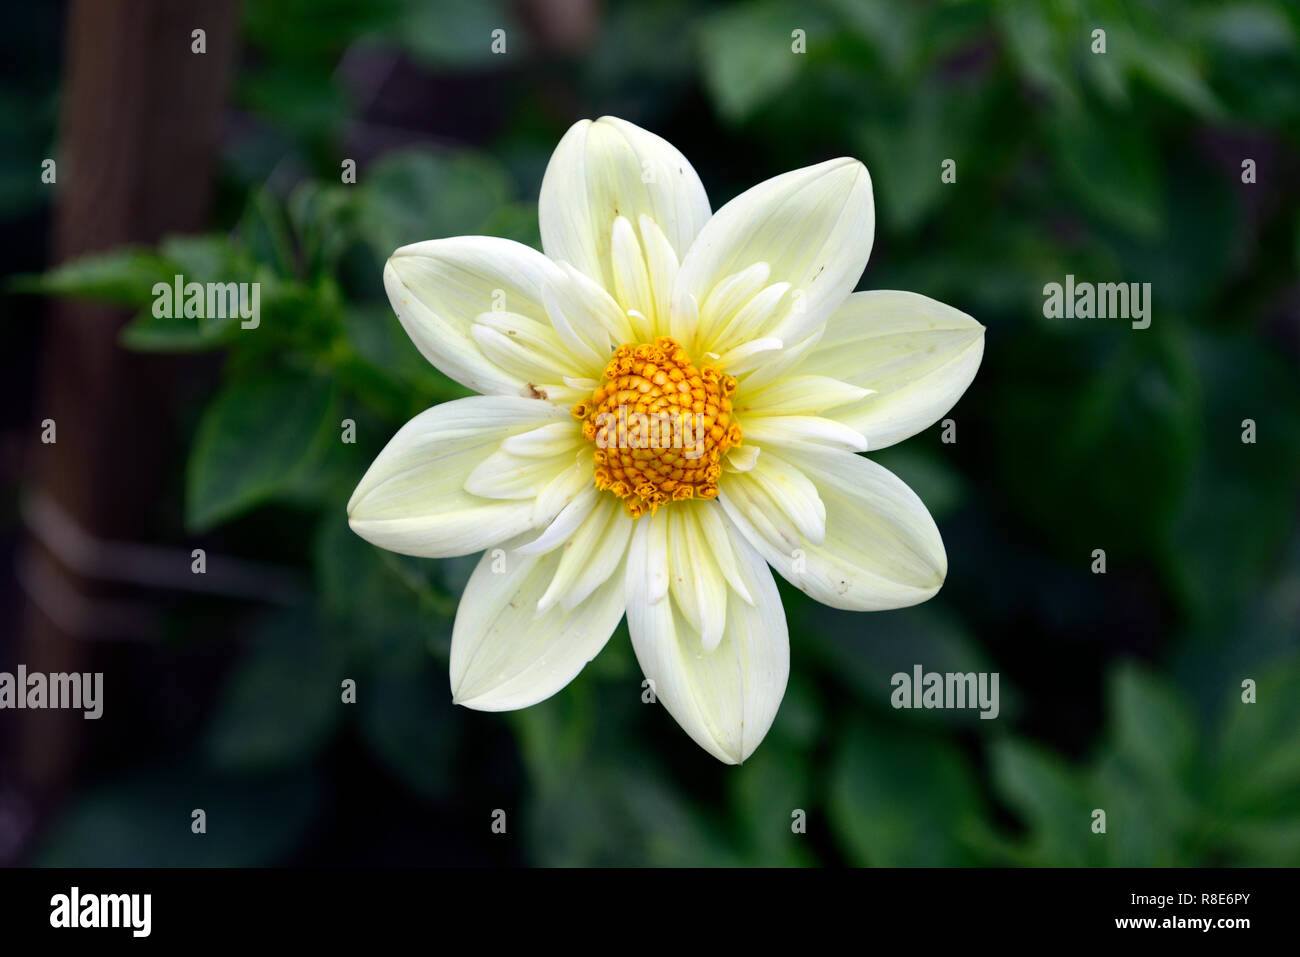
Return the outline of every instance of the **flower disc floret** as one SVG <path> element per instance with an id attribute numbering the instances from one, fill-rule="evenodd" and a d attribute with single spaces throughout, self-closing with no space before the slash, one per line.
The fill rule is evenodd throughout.
<path id="1" fill-rule="evenodd" d="M 708 364 L 697 369 L 685 350 L 671 337 L 660 337 L 653 343 L 632 343 L 619 346 L 604 369 L 604 378 L 589 400 L 575 404 L 570 412 L 582 422 L 583 436 L 597 446 L 594 455 L 594 480 L 597 487 L 622 499 L 627 513 L 637 518 L 667 503 L 695 498 L 712 499 L 718 495 L 724 453 L 741 442 L 743 432 L 733 416 L 732 400 L 737 380 Z"/>

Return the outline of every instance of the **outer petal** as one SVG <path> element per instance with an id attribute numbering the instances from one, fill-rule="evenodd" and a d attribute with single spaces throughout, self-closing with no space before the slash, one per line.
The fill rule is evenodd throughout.
<path id="1" fill-rule="evenodd" d="M 547 167 L 539 198 L 539 222 L 544 251 L 554 260 L 569 262 L 613 293 L 616 288 L 612 254 L 615 221 L 620 215 L 635 225 L 642 214 L 651 218 L 665 234 L 679 260 L 711 214 L 707 196 L 694 168 L 676 148 L 658 136 L 625 121 L 609 116 L 596 121 L 582 120 L 572 126 L 559 143 Z"/>
<path id="2" fill-rule="evenodd" d="M 562 551 L 539 556 L 484 553 L 463 594 L 453 628 L 450 668 L 451 685 L 454 702 L 476 710 L 499 711 L 523 708 L 545 699 L 567 685 L 604 646 L 624 612 L 624 589 L 621 554 L 599 556 L 617 570 L 581 604 L 570 610 L 555 604 L 540 614 L 537 607 L 561 561 Z"/>
<path id="3" fill-rule="evenodd" d="M 853 294 L 832 317 L 819 344 L 802 363 L 797 372 L 829 376 L 877 392 L 823 414 L 865 435 L 872 450 L 896 443 L 930 426 L 952 407 L 972 382 L 984 352 L 984 327 L 968 315 L 935 300 L 912 292 L 874 291 Z"/>
<path id="4" fill-rule="evenodd" d="M 424 557 L 448 557 L 473 553 L 512 537 L 534 526 L 534 502 L 527 500 L 502 501 L 472 495 L 463 488 L 468 476 L 509 437 L 568 418 L 567 412 L 548 402 L 534 399 L 477 396 L 445 403 L 423 412 L 405 425 L 380 453 L 355 490 L 347 507 L 351 528 L 364 539 L 389 550 Z"/>
<path id="5" fill-rule="evenodd" d="M 727 496 L 720 498 L 728 516 L 767 561 L 786 579 L 823 604 L 848 610 L 871 611 L 911 606 L 932 597 L 942 585 L 948 566 L 939 532 L 921 500 L 890 471 L 863 457 L 846 452 L 826 451 L 813 455 L 785 450 L 784 454 L 816 485 L 825 509 L 825 540 L 819 545 L 806 540 L 792 542 L 778 533 L 766 516 Z"/>
<path id="6" fill-rule="evenodd" d="M 492 360 L 474 339 L 473 330 L 478 315 L 503 310 L 550 325 L 542 300 L 542 287 L 563 280 L 562 270 L 540 253 L 519 243 L 499 238 L 470 236 L 429 241 L 401 247 L 390 258 L 384 270 L 385 287 L 398 318 L 418 349 L 438 370 L 471 389 L 484 394 L 525 395 L 527 380 Z"/>
<path id="7" fill-rule="evenodd" d="M 789 283 L 788 307 L 770 317 L 768 328 L 756 334 L 776 337 L 791 345 L 801 340 L 828 319 L 854 288 L 868 259 L 874 236 L 874 209 L 870 176 L 858 160 L 840 158 L 777 176 L 754 187 L 729 202 L 709 220 L 682 261 L 673 302 L 691 297 L 703 305 L 718 284 L 762 262 L 770 266 L 769 283 Z M 702 342 L 703 350 L 722 353 L 736 344 L 728 342 Z M 712 328 L 710 317 L 701 316 L 701 329 Z"/>
<path id="8" fill-rule="evenodd" d="M 728 591 L 725 628 L 720 644 L 711 652 L 704 651 L 700 634 L 689 625 L 670 595 L 658 586 L 667 564 L 667 537 L 655 534 L 654 525 L 665 518 L 663 513 L 638 520 L 628 554 L 627 578 L 628 622 L 636 656 L 658 699 L 695 742 L 724 763 L 739 764 L 752 754 L 769 729 L 784 694 L 789 668 L 788 634 L 779 595 L 769 569 L 741 537 L 730 530 L 737 568 L 755 604 L 749 605 L 733 591 Z"/>

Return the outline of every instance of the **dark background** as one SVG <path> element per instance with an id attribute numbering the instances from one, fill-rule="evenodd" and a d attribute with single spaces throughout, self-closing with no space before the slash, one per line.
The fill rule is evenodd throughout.
<path id="1" fill-rule="evenodd" d="M 0 239 L 5 257 L 0 550 L 0 670 L 103 670 L 106 715 L 0 711 L 0 861 L 11 864 L 826 864 L 1239 865 L 1300 863 L 1300 376 L 1300 9 L 1287 2 L 599 2 L 88 0 L 4 6 L 0 28 Z M 863 288 L 913 289 L 956 306 L 988 326 L 978 378 L 956 408 L 957 443 L 941 444 L 939 426 L 877 456 L 925 499 L 942 531 L 951 566 L 940 596 L 912 610 L 856 615 L 818 607 L 783 585 L 792 643 L 791 685 L 770 736 L 742 768 L 723 767 L 692 744 L 661 709 L 645 707 L 624 627 L 571 687 L 533 709 L 497 716 L 452 708 L 445 674 L 451 617 L 473 559 L 419 562 L 376 550 L 347 531 L 343 505 L 374 454 L 413 413 L 462 392 L 421 360 L 385 303 L 379 269 L 398 244 L 477 232 L 537 243 L 535 197 L 550 150 L 573 120 L 614 113 L 667 137 L 699 170 L 715 209 L 757 180 L 840 154 L 861 157 L 873 173 L 879 225 Z M 150 317 L 152 284 L 181 271 L 187 279 L 262 282 L 262 329 Z M 999 671 L 1003 714 L 891 710 L 889 677 L 918 663 L 933 671 Z M 1043 318 L 1043 286 L 1070 274 L 1082 281 L 1152 283 L 1152 324 Z M 336 441 L 342 417 L 357 421 L 357 445 Z M 191 549 L 207 550 L 208 575 L 190 575 Z M 40 182 L 44 158 L 58 159 L 58 184 Z M 192 809 L 207 811 L 207 835 L 190 833 Z M 357 681 L 357 704 L 339 702 L 342 679 Z M 807 835 L 791 833 L 792 810 L 807 811 Z M 43 419 L 56 419 L 58 443 L 40 442 Z M 357 161 L 356 185 L 339 181 L 344 158 Z M 191 53 L 192 29 L 206 29 L 207 53 Z M 490 833 L 493 810 L 507 812 L 507 835 Z M 1091 832 L 1094 808 L 1107 811 L 1107 834 Z M 1241 703 L 1243 680 L 1257 682 L 1258 703 Z M 494 29 L 506 30 L 506 54 L 490 53 Z M 957 160 L 957 183 L 939 179 L 946 158 Z M 794 29 L 806 31 L 807 53 L 790 52 Z M 82 534 L 120 546 L 97 552 Z"/>

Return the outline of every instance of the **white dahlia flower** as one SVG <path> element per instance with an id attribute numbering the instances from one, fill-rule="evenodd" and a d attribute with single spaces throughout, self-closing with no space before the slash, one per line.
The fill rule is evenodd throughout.
<path id="1" fill-rule="evenodd" d="M 620 119 L 576 123 L 559 142 L 540 187 L 539 218 L 544 254 L 510 240 L 476 236 L 433 240 L 398 248 L 384 268 L 385 287 L 404 329 L 432 365 L 481 395 L 447 402 L 418 415 L 397 433 L 361 480 L 347 507 L 353 531 L 381 548 L 436 559 L 484 552 L 462 596 L 453 629 L 449 677 L 454 702 L 487 712 L 527 707 L 559 691 L 601 650 L 625 613 L 636 657 L 658 700 L 701 747 L 727 764 L 744 761 L 765 737 L 783 697 L 790 665 L 787 625 L 771 568 L 820 603 L 860 611 L 900 608 L 926 600 L 939 590 L 948 567 L 940 534 L 922 501 L 892 473 L 857 453 L 897 443 L 936 422 L 968 388 L 982 357 L 984 328 L 964 313 L 918 294 L 892 291 L 853 292 L 873 244 L 872 182 L 862 162 L 844 157 L 777 176 L 741 194 L 713 214 L 698 174 L 678 150 L 661 138 Z"/>

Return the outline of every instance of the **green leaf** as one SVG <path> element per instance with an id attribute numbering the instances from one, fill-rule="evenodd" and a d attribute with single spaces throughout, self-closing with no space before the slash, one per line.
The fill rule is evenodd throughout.
<path id="1" fill-rule="evenodd" d="M 352 656 L 375 664 L 387 672 L 408 674 L 422 671 L 435 650 L 445 661 L 450 645 L 450 621 L 456 606 L 455 598 L 438 588 L 437 575 L 439 563 L 390 554 L 362 539 L 350 529 L 342 502 L 321 524 L 315 544 L 316 567 L 322 600 L 322 615 Z"/>
<path id="2" fill-rule="evenodd" d="M 251 282 L 255 264 L 244 249 L 234 244 L 228 237 L 219 235 L 201 235 L 197 236 L 168 236 L 160 243 L 158 251 L 171 268 L 171 272 L 181 274 L 186 282 Z M 168 282 L 174 281 L 174 274 L 163 277 Z"/>
<path id="3" fill-rule="evenodd" d="M 773 3 L 757 3 L 730 7 L 706 19 L 698 28 L 697 51 L 706 89 L 723 117 L 733 123 L 742 121 L 788 86 L 797 74 L 800 55 L 792 52 L 792 31 L 794 27 L 788 7 Z"/>
<path id="4" fill-rule="evenodd" d="M 244 320 L 240 315 L 192 317 L 184 316 L 184 294 L 180 298 L 169 296 L 171 316 L 157 316 L 154 310 L 157 304 L 136 316 L 120 333 L 119 340 L 125 347 L 143 351 L 197 352 L 227 346 L 235 339 Z M 180 276 L 185 285 L 192 283 L 263 283 L 264 278 L 244 250 L 223 236 L 173 236 L 165 239 L 158 249 L 166 264 L 166 275 L 161 278 L 174 291 L 176 276 Z M 262 289 L 258 289 L 259 312 L 264 311 Z"/>
<path id="5" fill-rule="evenodd" d="M 881 214 L 891 227 L 900 230 L 914 229 L 938 206 L 946 191 L 956 190 L 957 186 L 941 181 L 942 165 L 946 159 L 954 159 L 961 171 L 978 112 L 979 102 L 960 87 L 949 88 L 927 84 L 916 89 L 906 101 L 893 109 L 873 110 L 857 126 L 856 140 L 860 143 L 878 191 L 877 202 Z"/>
<path id="6" fill-rule="evenodd" d="M 1049 126 L 1049 140 L 1061 178 L 1083 207 L 1103 219 L 1147 241 L 1160 237 L 1165 215 L 1159 172 L 1160 166 L 1154 143 L 1144 130 L 1127 115 L 1108 116 L 1096 110 L 1054 114 Z"/>
<path id="7" fill-rule="evenodd" d="M 204 412 L 190 456 L 187 475 L 186 526 L 199 532 L 268 500 L 295 478 L 297 472 L 305 467 L 322 431 L 338 429 L 331 413 L 336 404 L 332 385 L 324 380 L 285 372 L 227 385 Z"/>
<path id="8" fill-rule="evenodd" d="M 131 776 L 121 782 L 93 790 L 74 802 L 57 820 L 37 854 L 37 864 L 47 867 L 232 867 L 264 866 L 279 862 L 304 840 L 321 807 L 321 791 L 318 780 L 300 772 L 252 777 L 217 776 L 186 761 L 175 761 Z M 205 811 L 207 833 L 192 833 L 192 812 L 197 809 Z"/>
<path id="9" fill-rule="evenodd" d="M 536 705 L 508 715 L 531 783 L 526 832 L 532 857 L 543 866 L 722 866 L 740 863 L 717 827 L 643 750 L 634 761 L 624 760 L 633 722 L 650 710 L 641 700 L 638 685 L 632 681 L 610 686 L 596 679 L 588 667 L 564 692 Z M 715 772 L 720 766 L 701 751 L 680 752 L 688 769 Z"/>
<path id="10" fill-rule="evenodd" d="M 1071 31 L 1061 29 L 1061 23 L 1049 21 L 1049 13 L 1059 20 L 1060 7 L 1053 9 L 1035 0 L 1004 0 L 996 5 L 998 25 L 1013 59 L 1030 83 L 1044 91 L 1073 115 L 1078 104 L 1077 80 L 1072 69 L 1074 59 L 1064 39 Z M 1088 34 L 1078 34 L 1081 44 Z"/>
<path id="11" fill-rule="evenodd" d="M 420 59 L 432 65 L 465 67 L 493 59 L 493 30 L 505 30 L 506 51 L 504 56 L 516 56 L 528 52 L 528 31 L 519 27 L 511 12 L 511 6 L 501 0 L 440 0 L 437 4 L 408 0 L 406 14 L 390 32 L 391 39 Z"/>
<path id="12" fill-rule="evenodd" d="M 1219 836 L 1223 843 L 1231 845 L 1240 856 L 1241 863 L 1247 866 L 1281 867 L 1294 868 L 1300 865 L 1300 821 L 1293 814 L 1291 818 L 1261 821 L 1245 820 L 1231 820 L 1222 825 Z"/>
<path id="13" fill-rule="evenodd" d="M 363 236 L 381 262 L 400 246 L 431 239 L 483 233 L 486 222 L 507 202 L 511 186 L 503 169 L 492 159 L 472 154 L 439 155 L 423 151 L 406 151 L 387 155 L 371 169 L 359 171 L 358 221 Z"/>
<path id="14" fill-rule="evenodd" d="M 157 317 L 148 309 L 133 318 L 119 333 L 119 341 L 123 347 L 137 351 L 185 353 L 198 352 L 221 348 L 229 344 L 238 330 L 238 323 L 221 321 L 210 323 L 196 319 Z"/>
<path id="15" fill-rule="evenodd" d="M 1300 485 L 1300 397 L 1294 388 L 1296 368 L 1259 336 L 1247 332 L 1234 336 L 1197 334 L 1193 341 L 1203 392 L 1216 400 L 1206 404 L 1201 430 L 1204 440 L 1196 454 L 1187 506 L 1179 513 L 1167 552 L 1183 603 L 1203 626 L 1219 631 L 1231 628 L 1237 641 L 1244 637 L 1235 619 L 1270 577 L 1278 555 L 1284 552 L 1296 512 L 1296 490 Z M 1243 442 L 1243 420 L 1254 421 L 1256 443 Z"/>
<path id="16" fill-rule="evenodd" d="M 730 775 L 731 814 L 740 833 L 738 844 L 744 851 L 748 862 L 758 866 L 807 866 L 816 862 L 811 846 L 810 831 L 823 825 L 816 817 L 817 797 L 815 793 L 817 778 L 812 774 L 797 750 L 784 748 L 769 738 L 764 747 Z M 797 822 L 805 829 L 799 831 L 793 830 Z"/>
<path id="17" fill-rule="evenodd" d="M 1285 55 L 1291 52 L 1296 41 L 1295 31 L 1282 12 L 1272 5 L 1263 3 L 1240 3 L 1207 11 L 1206 31 L 1210 39 L 1235 57 L 1264 57 L 1272 55 Z"/>
<path id="18" fill-rule="evenodd" d="M 580 776 L 571 776 L 562 788 L 544 791 L 534 796 L 527 808 L 527 835 L 530 851 L 539 864 L 550 867 L 578 866 L 727 867 L 743 863 L 722 837 L 719 828 L 661 774 L 634 762 L 621 765 L 583 768 Z"/>
<path id="19" fill-rule="evenodd" d="M 310 272 L 333 268 L 355 237 L 356 187 L 352 185 L 328 184 L 315 181 L 305 181 L 297 186 L 290 195 L 287 206 L 289 221 L 300 243 L 305 264 Z"/>
<path id="20" fill-rule="evenodd" d="M 332 81 L 331 73 L 336 69 L 337 59 L 324 64 L 305 65 L 299 62 L 272 59 L 251 63 L 239 76 L 239 97 L 257 115 L 272 120 L 277 130 L 283 130 L 299 141 L 322 141 L 337 135 L 352 111 L 342 84 Z M 305 20 L 316 19 L 314 11 Z M 283 13 L 287 23 L 291 14 Z"/>
<path id="21" fill-rule="evenodd" d="M 1196 861 L 1193 842 L 1196 819 L 1196 799 L 1183 782 L 1166 777 L 1159 767 L 1136 765 L 1132 759 L 1116 752 L 1103 754 L 1089 780 L 1096 796 L 1096 806 L 1106 811 L 1107 834 L 1088 836 L 1099 856 L 1094 862 L 1106 866 L 1150 867 L 1186 866 Z"/>
<path id="22" fill-rule="evenodd" d="M 824 719 L 820 694 L 810 678 L 792 674 L 788 681 L 785 695 L 769 733 L 768 741 L 781 742 L 776 746 L 803 753 L 809 752 L 817 747 L 821 736 Z M 619 649 L 607 647 L 600 657 L 604 657 Z M 636 669 L 635 673 L 639 678 L 640 672 Z"/>
<path id="23" fill-rule="evenodd" d="M 966 846 L 968 837 L 980 829 L 981 803 L 967 760 L 945 740 L 893 727 L 858 724 L 847 731 L 832 762 L 828 808 L 833 824 L 853 864 L 864 866 L 948 866 L 973 862 Z"/>
<path id="24" fill-rule="evenodd" d="M 1215 779 L 1221 805 L 1259 816 L 1300 818 L 1300 661 L 1292 658 L 1255 672 L 1231 677 L 1232 690 L 1216 752 Z M 1241 679 L 1252 678 L 1256 683 L 1256 699 L 1253 704 L 1242 701 Z"/>
<path id="25" fill-rule="evenodd" d="M 1027 838 L 1022 845 L 1023 862 L 1039 866 L 1083 866 L 1103 860 L 1106 836 L 1092 833 L 1092 812 L 1097 806 L 1094 796 L 1090 796 L 1082 776 L 1055 755 L 1029 742 L 1016 739 L 1006 739 L 995 743 L 991 751 L 993 784 L 997 792 L 1021 817 L 1027 828 Z"/>
<path id="26" fill-rule="evenodd" d="M 1187 52 L 1173 45 L 1157 42 L 1144 43 L 1140 52 L 1129 59 L 1131 69 L 1168 98 L 1204 117 L 1212 119 L 1222 118 L 1225 110 L 1202 76 L 1201 71 Z"/>
<path id="27" fill-rule="evenodd" d="M 336 64 L 340 52 L 362 35 L 392 23 L 396 15 L 412 4 L 412 0 L 374 0 L 360 5 L 352 0 L 277 0 L 273 3 L 251 3 L 242 5 L 242 29 L 257 49 L 275 59 L 301 66 L 308 63 Z"/>
<path id="28" fill-rule="evenodd" d="M 1119 665 L 1112 673 L 1110 688 L 1111 724 L 1115 747 L 1142 772 L 1172 779 L 1185 773 L 1196 752 L 1197 734 L 1194 715 L 1172 686 L 1157 676 L 1131 663 Z"/>
<path id="29" fill-rule="evenodd" d="M 123 247 L 107 253 L 84 257 L 57 267 L 41 275 L 16 277 L 12 287 L 22 292 L 69 297 L 132 307 L 143 307 L 152 302 L 154 285 L 159 282 L 171 283 L 173 274 L 169 263 L 154 251 L 133 247 Z"/>
<path id="30" fill-rule="evenodd" d="M 296 274 L 293 244 L 285 212 L 279 200 L 266 187 L 252 192 L 237 230 L 242 242 L 256 261 L 270 268 L 277 276 L 290 277 Z"/>
<path id="31" fill-rule="evenodd" d="M 882 61 L 898 77 L 906 76 L 917 62 L 919 53 L 924 49 L 918 39 L 924 29 L 920 7 L 912 4 L 891 2 L 891 0 L 823 0 L 827 8 L 843 21 L 847 28 L 872 46 Z"/>
<path id="32" fill-rule="evenodd" d="M 462 728 L 459 710 L 453 707 L 443 671 L 435 675 L 426 670 L 413 675 L 373 675 L 365 680 L 357 693 L 361 732 L 370 748 L 385 766 L 417 793 L 427 799 L 443 797 L 454 791 L 456 781 L 452 765 Z"/>
<path id="33" fill-rule="evenodd" d="M 1094 548 L 1104 548 L 1109 563 L 1157 553 L 1171 532 L 1187 497 L 1199 437 L 1200 389 L 1190 357 L 1185 354 L 1182 339 L 1155 328 L 1134 332 L 1122 321 L 1100 328 L 1091 319 L 1066 326 L 1068 345 L 1022 342 L 1010 349 L 1025 349 L 1013 382 L 994 383 L 993 423 L 1000 450 L 993 460 L 1011 504 L 1073 561 L 1085 561 Z M 1034 468 L 1024 468 L 1025 437 L 1034 436 Z M 1070 509 L 1061 509 L 1060 489 L 1070 488 Z M 1143 495 L 1134 495 L 1134 476 L 1141 476 Z"/>
<path id="34" fill-rule="evenodd" d="M 987 655 L 976 643 L 964 623 L 935 603 L 866 616 L 811 604 L 786 607 L 790 614 L 799 616 L 801 628 L 791 618 L 791 629 L 803 631 L 813 650 L 823 658 L 826 668 L 865 702 L 911 723 L 986 726 L 990 721 L 979 717 L 979 708 L 890 710 L 893 675 L 900 672 L 910 676 L 917 663 L 926 671 L 962 673 L 995 671 Z M 1012 717 L 1018 708 L 1018 695 L 1003 675 L 999 675 L 999 716 L 1004 719 Z"/>
<path id="35" fill-rule="evenodd" d="M 484 225 L 483 230 L 484 235 L 493 236 L 510 239 L 539 250 L 541 249 L 540 230 L 536 203 L 515 202 L 506 204 L 498 208 Z"/>
<path id="36" fill-rule="evenodd" d="M 440 402 L 473 394 L 435 369 L 413 344 L 388 304 L 352 308 L 344 318 L 344 330 L 351 354 L 338 368 L 340 383 L 390 419 L 405 421 L 418 412 Z"/>
<path id="37" fill-rule="evenodd" d="M 342 716 L 341 686 L 342 668 L 338 655 L 324 638 L 313 619 L 300 613 L 281 613 L 255 632 L 247 657 L 240 661 L 221 693 L 205 739 L 215 768 L 240 772 L 270 770 L 310 760 L 323 747 Z"/>

